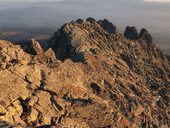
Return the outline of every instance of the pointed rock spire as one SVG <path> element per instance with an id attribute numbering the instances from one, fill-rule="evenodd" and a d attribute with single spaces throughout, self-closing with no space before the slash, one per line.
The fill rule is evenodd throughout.
<path id="1" fill-rule="evenodd" d="M 137 40 L 138 38 L 138 33 L 136 27 L 132 26 L 133 27 L 127 26 L 125 32 L 124 31 L 124 36 L 128 39 Z"/>

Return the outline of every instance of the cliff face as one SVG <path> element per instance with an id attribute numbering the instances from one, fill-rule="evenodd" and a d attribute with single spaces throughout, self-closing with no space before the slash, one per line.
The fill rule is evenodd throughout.
<path id="1" fill-rule="evenodd" d="M 49 50 L 43 51 L 36 41 L 29 42 L 25 49 L 5 41 L 0 41 L 0 94 L 0 118 L 3 124 L 19 127 L 33 126 L 37 127 L 41 126 L 52 127 L 63 127 L 92 128 L 103 127 L 107 128 L 114 127 L 143 127 L 170 127 L 169 104 L 170 67 L 166 58 L 159 49 L 155 46 L 151 36 L 145 28 L 138 34 L 134 27 L 128 27 L 123 35 L 119 32 L 113 24 L 106 19 L 97 21 L 91 17 L 86 20 L 78 19 L 77 21 L 73 21 L 64 25 L 54 34 L 49 43 Z"/>

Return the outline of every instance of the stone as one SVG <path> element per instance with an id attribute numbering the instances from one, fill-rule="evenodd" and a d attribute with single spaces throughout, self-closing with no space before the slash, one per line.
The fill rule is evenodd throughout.
<path id="1" fill-rule="evenodd" d="M 49 41 L 49 47 L 46 51 L 42 50 L 38 50 L 40 46 L 33 47 L 32 53 L 28 54 L 26 50 L 19 46 L 6 41 L 0 41 L 0 121 L 0 127 L 4 125 L 11 127 L 60 127 L 94 128 L 101 127 L 105 128 L 118 127 L 156 127 L 169 127 L 169 117 L 168 113 L 169 109 L 169 88 L 170 80 L 169 76 L 170 68 L 169 63 L 163 53 L 160 52 L 155 45 L 148 45 L 146 42 L 146 36 L 148 35 L 145 30 L 137 40 L 125 38 L 113 25 L 110 21 L 106 20 L 100 21 L 93 19 L 89 19 L 89 21 L 78 20 L 78 22 L 73 21 L 62 26 L 53 36 Z"/>
<path id="2" fill-rule="evenodd" d="M 0 40 L 0 63 L 2 62 L 7 64 L 11 63 L 12 64 L 20 63 L 18 64 L 27 64 L 31 61 L 31 57 L 26 53 L 23 51 L 19 45 L 13 45 L 11 42 L 5 41 Z"/>
<path id="3" fill-rule="evenodd" d="M 0 66 L 1 69 L 5 69 L 7 65 L 5 64 L 7 63 L 1 63 Z"/>
<path id="4" fill-rule="evenodd" d="M 26 41 L 25 41 L 22 46 L 24 50 L 25 51 L 30 54 L 34 55 L 38 55 L 43 53 L 43 49 L 41 47 L 40 43 L 33 39 L 31 39 Z"/>
<path id="5" fill-rule="evenodd" d="M 41 63 L 49 65 L 50 64 L 54 64 L 55 62 L 59 62 L 56 58 L 56 56 L 54 52 L 50 47 L 48 50 L 43 53 L 39 55 L 34 56 L 33 60 L 38 63 L 39 63 L 43 64 Z"/>
<path id="6" fill-rule="evenodd" d="M 101 27 L 106 31 L 111 34 L 115 34 L 116 32 L 116 26 L 115 26 L 110 22 L 106 19 L 102 20 L 100 20 L 98 21 Z"/>
<path id="7" fill-rule="evenodd" d="M 152 44 L 153 43 L 153 39 L 151 35 L 150 35 L 146 29 L 142 28 L 139 35 L 139 39 L 141 39 L 145 41 L 146 41 L 147 44 Z"/>
<path id="8" fill-rule="evenodd" d="M 133 27 L 127 26 L 125 30 L 124 35 L 127 39 L 137 40 L 138 38 L 138 33 L 136 27 L 132 26 Z"/>
<path id="9" fill-rule="evenodd" d="M 83 19 L 78 19 L 75 21 L 79 24 L 82 24 L 84 22 Z"/>
<path id="10" fill-rule="evenodd" d="M 94 18 L 90 17 L 85 20 L 88 22 L 95 23 L 96 20 Z"/>
<path id="11" fill-rule="evenodd" d="M 34 77 L 28 74 L 26 74 L 25 79 L 27 82 L 31 84 L 34 80 Z"/>

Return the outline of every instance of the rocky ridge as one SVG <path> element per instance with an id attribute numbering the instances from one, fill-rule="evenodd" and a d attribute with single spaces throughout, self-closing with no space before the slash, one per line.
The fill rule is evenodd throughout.
<path id="1" fill-rule="evenodd" d="M 44 52 L 38 42 L 32 39 L 23 46 L 15 45 L 6 41 L 0 41 L 0 94 L 0 119 L 3 125 L 7 127 L 57 127 L 62 128 L 66 127 L 87 128 L 99 128 L 124 127 L 135 128 L 140 127 L 144 128 L 151 127 L 157 127 L 166 128 L 170 127 L 169 103 L 170 79 L 170 67 L 167 59 L 159 49 L 154 45 L 154 41 L 146 29 L 142 29 L 139 35 L 135 27 L 127 27 L 124 35 L 120 33 L 114 25 L 106 19 L 97 21 L 91 17 L 86 20 L 80 19 L 63 25 L 53 36 L 49 42 L 49 49 Z"/>

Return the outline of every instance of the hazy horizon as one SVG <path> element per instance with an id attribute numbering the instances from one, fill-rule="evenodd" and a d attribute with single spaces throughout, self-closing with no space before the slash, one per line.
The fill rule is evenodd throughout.
<path id="1" fill-rule="evenodd" d="M 13 30 L 14 29 L 39 28 L 48 28 L 54 30 L 54 31 L 66 22 L 77 19 L 78 18 L 82 18 L 93 17 L 97 19 L 102 19 L 106 18 L 113 22 L 117 26 L 119 30 L 123 31 L 127 25 L 135 26 L 139 29 L 143 28 L 147 28 L 149 32 L 151 32 L 157 41 L 166 43 L 169 47 L 170 33 L 170 23 L 169 25 L 170 17 L 170 0 L 49 0 L 51 1 L 43 0 L 27 0 L 23 1 L 19 0 L 13 0 L 12 2 L 8 0 L 0 0 L 1 4 L 0 5 L 0 29 L 3 30 L 6 28 Z"/>

